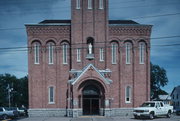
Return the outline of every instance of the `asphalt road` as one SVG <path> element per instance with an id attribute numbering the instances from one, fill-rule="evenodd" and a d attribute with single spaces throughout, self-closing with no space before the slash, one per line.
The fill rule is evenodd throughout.
<path id="1" fill-rule="evenodd" d="M 91 116 L 87 117 L 74 118 L 58 117 L 36 117 L 24 118 L 13 120 L 5 120 L 8 121 L 150 121 L 150 119 L 135 119 L 132 117 L 89 117 Z M 171 118 L 161 117 L 156 118 L 152 121 L 180 121 L 180 116 L 172 115 Z"/>

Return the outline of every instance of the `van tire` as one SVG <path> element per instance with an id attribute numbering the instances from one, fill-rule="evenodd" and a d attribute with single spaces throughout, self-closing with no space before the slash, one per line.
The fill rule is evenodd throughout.
<path id="1" fill-rule="evenodd" d="M 171 117 L 171 111 L 168 111 L 167 116 L 166 114 L 167 118 L 169 118 Z"/>
<path id="2" fill-rule="evenodd" d="M 154 112 L 151 112 L 149 116 L 149 117 L 152 121 L 154 118 Z"/>

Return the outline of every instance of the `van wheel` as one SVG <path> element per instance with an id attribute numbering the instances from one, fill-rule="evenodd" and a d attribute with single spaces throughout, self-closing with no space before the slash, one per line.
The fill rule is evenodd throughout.
<path id="1" fill-rule="evenodd" d="M 170 118 L 171 116 L 171 111 L 168 111 L 167 116 L 167 118 Z"/>
<path id="2" fill-rule="evenodd" d="M 8 116 L 7 115 L 3 115 L 2 118 L 3 120 L 8 119 Z"/>
<path id="3" fill-rule="evenodd" d="M 135 119 L 139 119 L 140 117 L 136 115 L 134 117 Z"/>
<path id="4" fill-rule="evenodd" d="M 151 120 L 154 119 L 154 113 L 152 111 L 149 116 L 149 117 Z"/>

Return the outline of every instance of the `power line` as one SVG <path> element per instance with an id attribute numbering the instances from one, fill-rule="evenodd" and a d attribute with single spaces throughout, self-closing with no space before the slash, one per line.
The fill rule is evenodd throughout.
<path id="1" fill-rule="evenodd" d="M 23 52 L 28 52 L 28 49 L 32 48 L 32 46 L 27 47 L 29 46 L 25 47 L 12 47 L 0 48 L 0 53 L 8 53 L 12 52 L 10 53 Z M 159 44 L 158 45 L 154 44 L 156 45 L 151 45 L 151 47 L 170 47 L 175 46 L 173 47 L 178 46 L 180 46 L 180 43 L 175 43 L 173 44 L 161 44 L 163 45 Z M 73 45 L 80 45 L 80 44 L 82 45 L 81 49 L 87 49 L 87 46 L 83 46 L 88 44 L 87 43 L 77 43 L 75 44 L 71 44 L 71 47 L 68 48 L 75 49 L 80 48 L 78 47 L 73 47 Z M 159 37 L 149 38 L 152 39 L 159 39 L 174 38 L 179 38 L 180 36 L 180 35 L 175 35 L 177 36 L 169 36 Z M 62 48 L 58 48 L 59 47 L 63 46 L 61 45 L 55 45 L 55 46 L 59 49 L 63 49 Z M 102 47 L 97 45 L 93 48 L 103 48 L 105 47 Z M 98 44 L 99 43 L 106 43 L 104 42 L 94 42 Z M 111 48 L 111 46 L 106 46 L 105 48 Z M 40 47 L 45 47 L 45 48 L 48 46 L 42 46 Z M 123 47 L 125 46 L 121 46 L 121 48 Z M 106 41 L 109 42 L 111 41 Z"/>
<path id="2" fill-rule="evenodd" d="M 180 2 L 170 2 L 172 3 L 160 4 L 153 4 L 149 5 L 135 6 L 129 6 L 119 7 L 118 5 L 118 8 L 115 7 L 111 8 L 110 6 L 110 9 L 117 9 L 122 8 L 120 9 L 125 8 L 133 8 L 144 7 L 159 6 L 166 5 L 177 4 Z M 29 13 L 34 14 L 32 13 L 37 14 L 39 13 L 37 12 L 42 13 L 46 13 L 44 12 L 47 11 L 49 9 L 51 8 L 45 8 L 39 9 L 41 8 L 36 9 L 39 10 L 35 12 L 31 12 L 29 11 L 33 9 L 30 8 L 28 9 L 23 9 L 23 12 L 26 11 Z M 72 6 L 67 6 L 65 7 L 58 7 L 51 9 L 54 11 L 52 12 L 56 12 L 54 10 L 59 10 L 57 12 L 67 12 L 63 10 L 66 8 L 70 9 Z M 16 11 L 10 12 L 8 10 L 8 14 L 12 14 L 17 12 Z M 2 11 L 1 14 L 3 14 Z M 45 11 L 41 11 L 44 10 L 45 10 Z M 19 15 L 19 10 L 18 13 Z M 112 5 L 111 3 L 110 5 Z M 116 3 L 115 5 L 117 5 Z M 4 11 L 4 8 L 3 9 Z"/>
<path id="3" fill-rule="evenodd" d="M 149 18 L 159 17 L 168 16 L 180 15 L 180 13 L 170 13 L 168 14 L 162 14 L 149 16 L 145 16 L 134 18 L 131 19 L 136 19 Z"/>
<path id="4" fill-rule="evenodd" d="M 171 13 L 167 14 L 163 14 L 148 16 L 144 16 L 132 18 L 129 19 L 138 19 L 149 18 L 160 17 L 165 16 L 169 16 L 180 15 L 180 13 Z M 26 29 L 24 28 L 0 28 L 0 31 L 5 30 L 13 30 Z M 72 24 L 77 24 L 90 23 L 94 23 L 92 22 L 85 22 L 81 23 L 79 22 L 78 23 L 74 23 Z M 98 22 L 105 22 L 103 21 L 95 21 Z"/>

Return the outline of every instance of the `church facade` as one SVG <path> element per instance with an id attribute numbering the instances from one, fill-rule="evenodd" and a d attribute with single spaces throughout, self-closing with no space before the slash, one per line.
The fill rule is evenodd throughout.
<path id="1" fill-rule="evenodd" d="M 131 112 L 133 107 L 137 107 L 145 101 L 150 100 L 150 45 L 151 25 L 143 25 L 131 20 L 108 20 L 108 0 L 71 0 L 71 20 L 45 20 L 37 24 L 26 24 L 26 28 L 28 39 L 28 43 L 29 49 L 28 54 L 29 100 L 29 116 L 69 116 L 76 117 L 84 115 L 98 115 L 107 116 L 126 115 Z"/>

